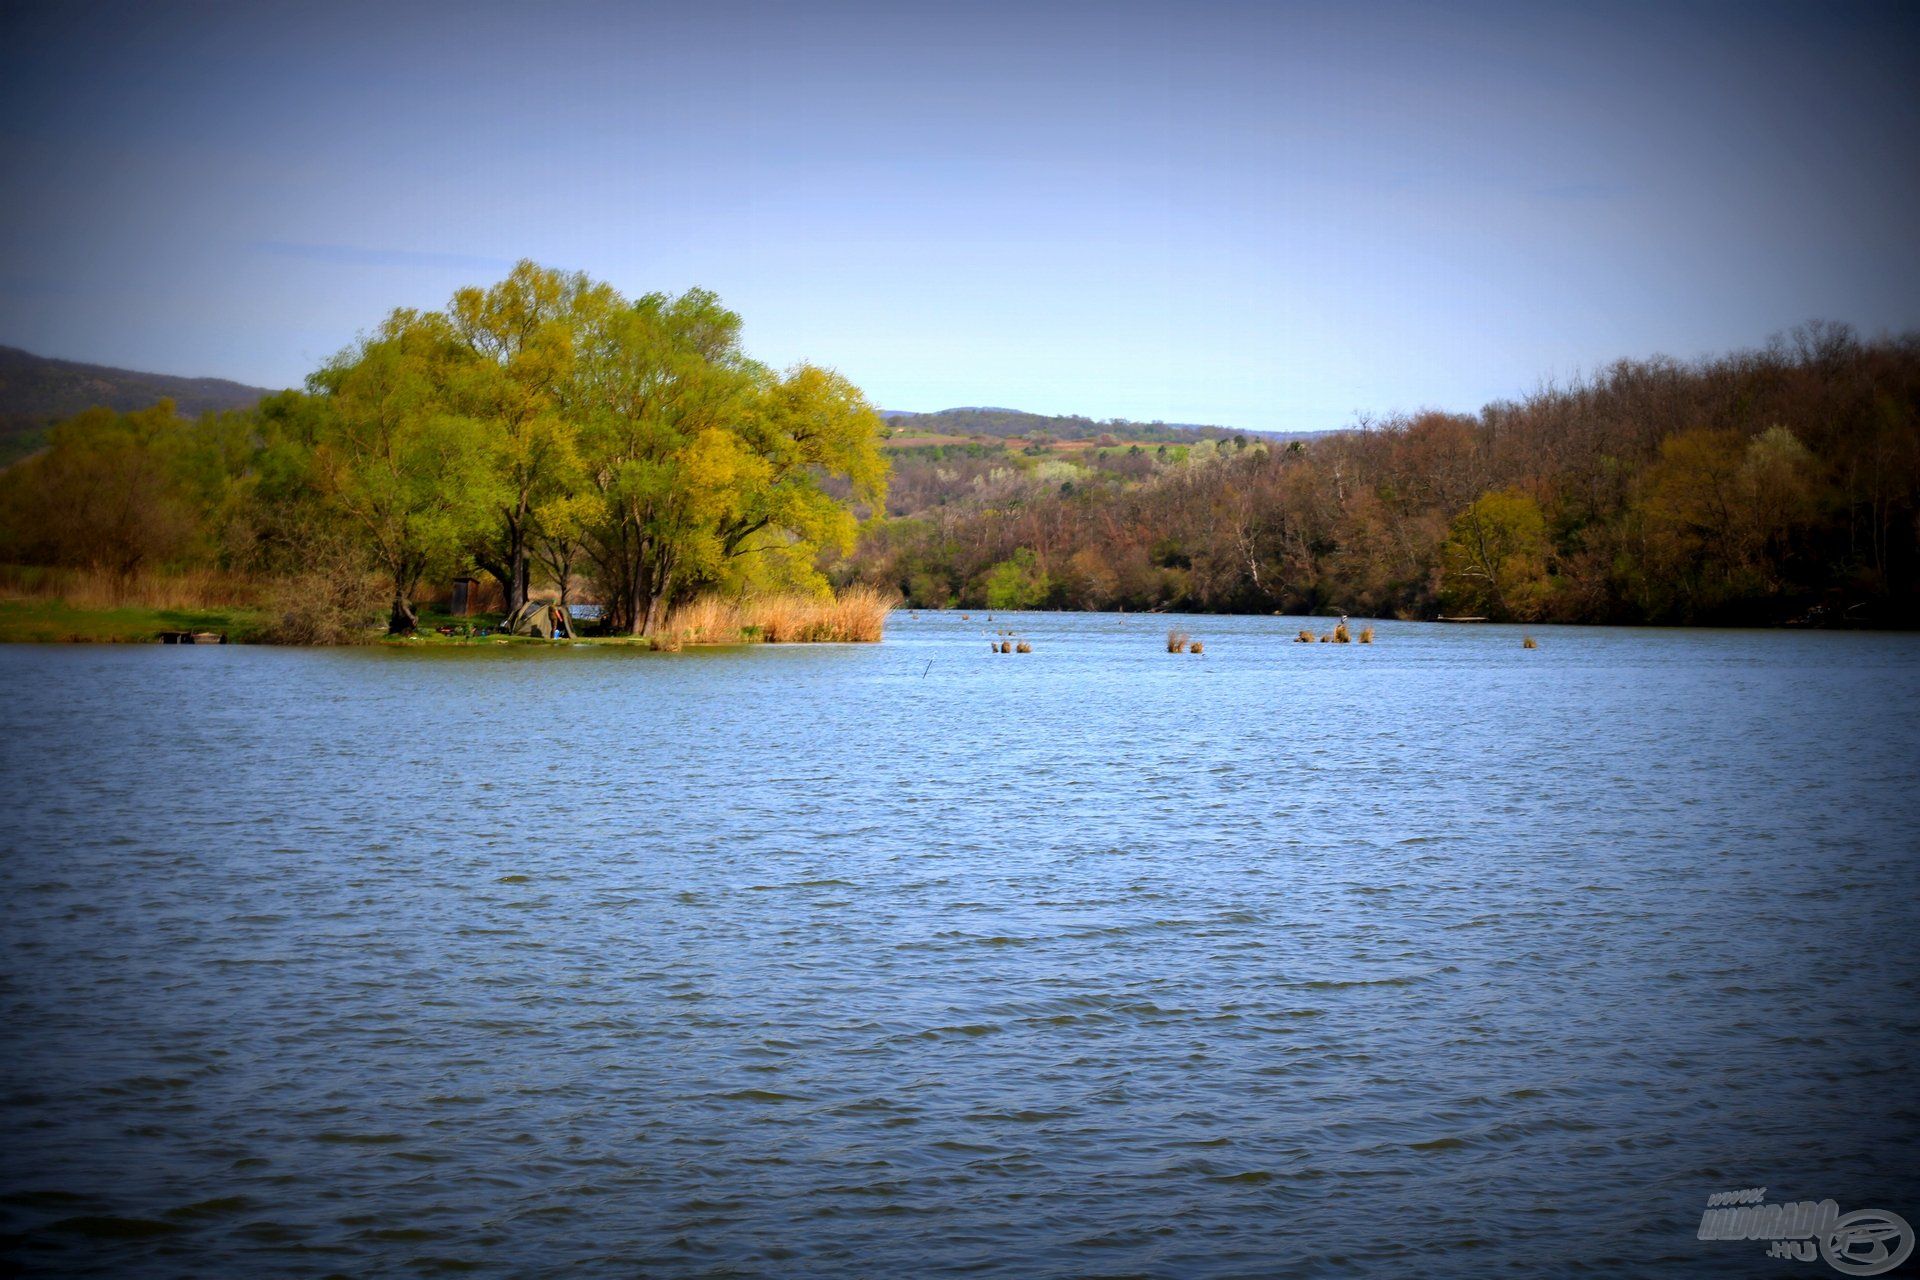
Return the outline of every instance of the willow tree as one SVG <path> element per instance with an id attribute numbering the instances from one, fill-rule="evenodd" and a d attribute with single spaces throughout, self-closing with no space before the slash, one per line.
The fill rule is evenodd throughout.
<path id="1" fill-rule="evenodd" d="M 599 507 L 583 533 L 614 626 L 638 635 L 655 632 L 676 599 L 724 576 L 733 560 L 763 552 L 808 557 L 821 542 L 849 547 L 856 529 L 853 514 L 824 488 L 831 479 L 847 484 L 855 498 L 876 502 L 884 487 L 885 463 L 879 451 L 880 420 L 854 387 L 838 375 L 806 365 L 779 377 L 744 356 L 739 343 L 740 319 L 707 291 L 694 289 L 675 297 L 655 293 L 610 313 L 580 339 L 573 388 L 582 427 L 583 468 Z"/>
<path id="2" fill-rule="evenodd" d="M 884 425 L 856 386 L 836 372 L 802 363 L 779 377 L 760 371 L 754 409 L 740 420 L 735 432 L 757 465 L 744 471 L 737 509 L 718 529 L 723 561 L 777 555 L 789 564 L 810 563 L 818 547 L 827 546 L 844 553 L 852 549 L 859 530 L 854 504 L 879 512 L 884 502 L 888 467 L 878 445 Z M 827 477 L 845 483 L 851 503 L 841 500 L 823 486 Z"/>
<path id="3" fill-rule="evenodd" d="M 617 303 L 613 290 L 578 273 L 563 273 L 522 260 L 498 285 L 458 290 L 447 309 L 450 326 L 471 359 L 452 370 L 451 394 L 483 426 L 488 460 L 498 482 L 500 504 L 493 522 L 471 548 L 475 563 L 501 583 L 509 612 L 527 599 L 541 509 L 561 510 L 580 484 L 577 419 L 570 411 L 576 346 Z"/>
<path id="4" fill-rule="evenodd" d="M 309 380 L 313 393 L 324 398 L 325 411 L 313 455 L 313 474 L 328 504 L 361 535 L 373 559 L 392 578 L 390 632 L 407 632 L 417 624 L 413 595 L 428 569 L 456 564 L 502 502 L 505 492 L 489 462 L 485 426 L 462 412 L 449 392 L 468 354 L 444 314 L 398 310 L 370 337 L 343 352 Z"/>

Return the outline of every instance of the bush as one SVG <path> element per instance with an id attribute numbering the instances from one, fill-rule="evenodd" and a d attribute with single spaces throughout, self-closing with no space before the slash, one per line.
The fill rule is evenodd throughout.
<path id="1" fill-rule="evenodd" d="M 273 616 L 263 636 L 269 643 L 296 645 L 334 645 L 365 642 L 375 637 L 387 610 L 389 593 L 379 575 L 368 571 L 358 559 L 337 548 L 322 556 L 310 569 L 274 584 L 268 604 Z"/>

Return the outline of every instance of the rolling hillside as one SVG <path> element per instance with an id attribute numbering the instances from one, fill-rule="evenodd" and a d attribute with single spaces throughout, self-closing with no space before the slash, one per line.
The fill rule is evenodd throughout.
<path id="1" fill-rule="evenodd" d="M 144 408 L 163 398 L 173 398 L 180 413 L 190 416 L 249 406 L 271 392 L 266 389 L 217 378 L 194 378 L 143 372 L 43 357 L 16 348 L 0 346 L 0 462 L 10 461 L 36 449 L 48 425 L 97 405 L 123 411 Z"/>

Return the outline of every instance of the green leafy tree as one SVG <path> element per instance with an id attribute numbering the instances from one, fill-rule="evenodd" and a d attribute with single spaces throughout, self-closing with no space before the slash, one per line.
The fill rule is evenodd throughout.
<path id="1" fill-rule="evenodd" d="M 389 631 L 402 634 L 418 624 L 413 596 L 427 571 L 455 564 L 503 504 L 507 493 L 492 462 L 485 424 L 456 412 L 449 395 L 450 370 L 465 358 L 465 349 L 442 314 L 395 311 L 376 334 L 344 352 L 309 380 L 327 404 L 314 453 L 314 476 L 328 504 L 358 531 L 373 560 L 392 580 Z"/>
<path id="2" fill-rule="evenodd" d="M 188 550 L 202 530 L 191 456 L 193 425 L 175 415 L 173 401 L 164 399 L 151 408 L 121 415 L 105 408 L 90 409 L 53 428 L 46 452 L 5 472 L 5 506 L 11 554 L 23 559 L 105 571 L 124 585 L 143 569 L 168 561 Z M 224 487 L 217 475 L 208 479 L 215 488 Z"/>
<path id="3" fill-rule="evenodd" d="M 1501 620 L 1537 617 L 1547 593 L 1546 555 L 1549 547 L 1545 519 L 1533 498 L 1513 488 L 1483 494 L 1455 518 L 1441 550 L 1445 576 L 1442 597 L 1455 607 Z"/>
<path id="4" fill-rule="evenodd" d="M 712 294 L 696 290 L 672 299 L 655 293 L 610 314 L 581 357 L 579 403 L 586 414 L 582 437 L 585 471 L 598 508 L 585 527 L 585 541 L 613 626 L 639 635 L 653 632 L 665 616 L 676 582 L 714 573 L 723 552 L 718 529 L 744 514 L 738 496 L 748 458 L 727 427 L 751 410 L 752 369 L 738 348 L 739 317 L 721 306 Z"/>
<path id="5" fill-rule="evenodd" d="M 849 549 L 858 530 L 853 513 L 824 487 L 829 479 L 848 485 L 852 499 L 877 505 L 884 492 L 886 467 L 878 446 L 880 420 L 856 389 L 835 373 L 803 365 L 779 378 L 745 357 L 738 344 L 740 319 L 707 291 L 693 290 L 673 298 L 656 293 L 608 313 L 582 345 L 575 382 L 582 419 L 582 469 L 599 508 L 584 524 L 584 545 L 607 597 L 612 624 L 637 634 L 652 634 L 676 598 L 739 573 L 738 559 L 759 555 L 788 569 L 811 560 L 820 544 Z"/>
<path id="6" fill-rule="evenodd" d="M 474 544 L 474 561 L 501 583 L 509 611 L 525 601 L 530 587 L 536 509 L 572 493 L 579 485 L 578 421 L 565 411 L 577 337 L 592 317 L 604 313 L 611 303 L 611 290 L 578 274 L 565 274 L 522 260 L 505 280 L 487 289 L 467 288 L 455 293 L 447 312 L 451 329 L 471 359 L 447 365 L 449 401 L 483 425 L 488 463 L 496 474 L 501 504 L 494 522 Z"/>
<path id="7" fill-rule="evenodd" d="M 987 608 L 1015 610 L 1037 608 L 1044 602 L 1050 589 L 1048 577 L 1038 566 L 1035 552 L 1023 547 L 1015 550 L 1009 558 L 993 565 L 983 579 L 984 600 Z"/>

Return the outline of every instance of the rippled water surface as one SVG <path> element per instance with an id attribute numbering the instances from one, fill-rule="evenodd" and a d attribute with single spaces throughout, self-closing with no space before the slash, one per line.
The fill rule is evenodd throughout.
<path id="1" fill-rule="evenodd" d="M 32 1271 L 147 1276 L 481 1273 L 603 1276 L 1828 1274 L 1826 1266 L 1765 1259 L 1765 1244 L 1694 1239 L 1707 1194 L 1749 1187 L 1919 1217 L 1920 637 L 1542 629 L 1534 652 L 1510 629 L 1382 623 L 1374 646 L 1292 645 L 1293 619 L 1187 619 L 1206 655 L 1165 654 L 1163 617 L 1001 615 L 1036 651 L 990 655 L 982 615 L 898 615 L 884 644 L 653 654 L 587 650 L 327 651 L 184 647 L 5 649 L 0 1128 L 0 1260 Z"/>

